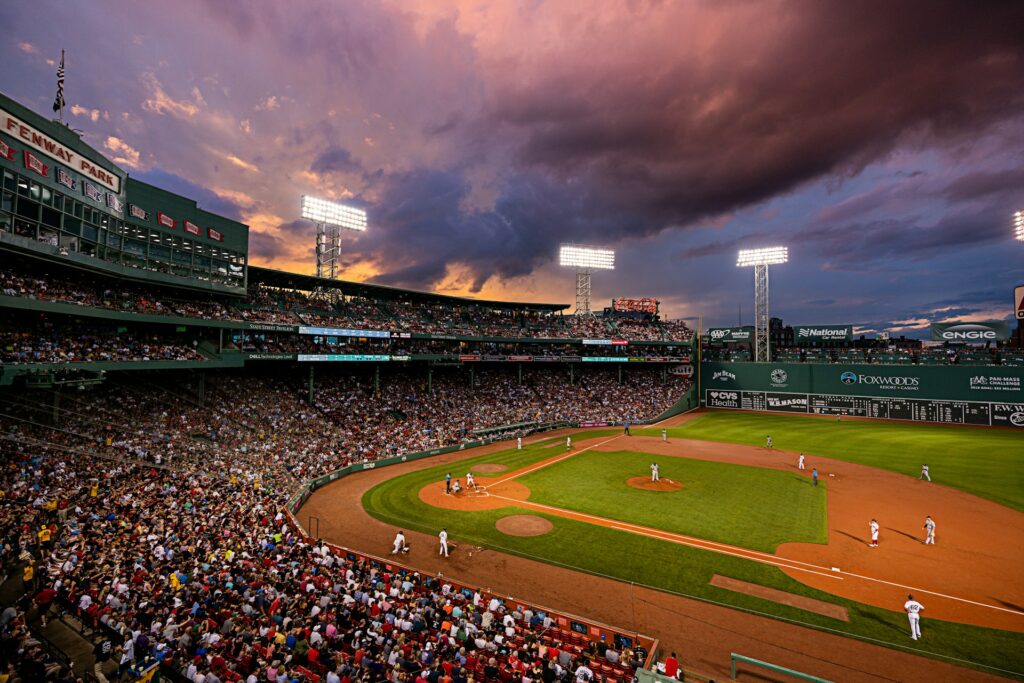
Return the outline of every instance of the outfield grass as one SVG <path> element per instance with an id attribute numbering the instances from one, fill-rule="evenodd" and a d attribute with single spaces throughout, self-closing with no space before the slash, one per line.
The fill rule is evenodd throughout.
<path id="1" fill-rule="evenodd" d="M 922 464 L 928 463 L 933 481 L 976 495 L 1024 512 L 1024 431 L 926 425 L 849 419 L 841 421 L 812 417 L 724 411 L 710 411 L 668 432 L 673 437 L 763 446 L 767 435 L 771 435 L 776 449 L 807 453 L 881 468 L 916 477 L 920 474 Z M 660 436 L 660 428 L 634 429 L 637 434 Z"/>
<path id="2" fill-rule="evenodd" d="M 629 451 L 608 452 L 588 451 L 520 477 L 516 480 L 530 489 L 530 501 L 771 553 L 782 542 L 826 543 L 827 539 L 826 490 L 824 484 L 813 488 L 810 479 L 793 473 L 756 467 L 672 457 L 658 459 L 661 478 L 680 482 L 684 488 L 671 492 L 641 491 L 625 483 L 632 476 L 649 476 L 653 455 Z"/>

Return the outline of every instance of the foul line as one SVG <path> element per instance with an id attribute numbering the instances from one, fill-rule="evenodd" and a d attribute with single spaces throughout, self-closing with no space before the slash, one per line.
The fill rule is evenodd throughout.
<path id="1" fill-rule="evenodd" d="M 795 571 L 800 571 L 842 580 L 842 575 L 862 580 L 888 585 L 994 610 L 1005 612 L 1019 616 L 1024 616 L 1024 611 L 1001 607 L 921 588 L 914 587 L 886 580 L 822 566 L 778 556 L 772 554 L 646 527 L 529 501 L 502 496 L 488 491 L 488 495 L 523 507 L 547 510 L 569 519 L 576 517 L 596 520 L 605 523 L 610 528 L 709 551 L 732 556 Z"/>
<path id="2" fill-rule="evenodd" d="M 620 434 L 606 440 L 578 450 L 569 452 L 560 457 L 544 461 L 534 466 L 520 470 L 500 480 L 488 484 L 489 487 L 494 487 L 505 482 L 513 480 L 521 476 L 538 470 L 557 463 L 574 456 L 605 444 L 622 437 Z"/>

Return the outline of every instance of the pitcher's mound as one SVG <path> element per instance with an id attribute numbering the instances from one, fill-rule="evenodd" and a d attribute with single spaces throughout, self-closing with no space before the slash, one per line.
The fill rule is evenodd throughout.
<path id="1" fill-rule="evenodd" d="M 665 479 L 661 479 L 657 482 L 651 481 L 650 477 L 642 477 L 633 477 L 627 480 L 627 484 L 632 487 L 648 491 L 665 492 L 675 491 L 683 488 L 680 483 L 673 480 Z"/>
<path id="2" fill-rule="evenodd" d="M 496 527 L 499 531 L 507 535 L 523 537 L 536 536 L 542 535 L 552 530 L 553 526 L 549 520 L 538 516 L 530 515 L 510 515 L 497 520 Z"/>
<path id="3" fill-rule="evenodd" d="M 504 472 L 509 468 L 505 465 L 497 464 L 481 464 L 472 467 L 471 470 L 476 473 L 486 474 L 493 473 Z"/>

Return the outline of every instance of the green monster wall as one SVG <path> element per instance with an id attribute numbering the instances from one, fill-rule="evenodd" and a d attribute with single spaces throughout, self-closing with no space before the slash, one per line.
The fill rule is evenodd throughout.
<path id="1" fill-rule="evenodd" d="M 1024 368 L 996 366 L 851 365 L 831 364 L 702 362 L 700 368 L 701 401 L 707 407 L 798 413 L 849 415 L 924 421 L 1024 427 Z"/>

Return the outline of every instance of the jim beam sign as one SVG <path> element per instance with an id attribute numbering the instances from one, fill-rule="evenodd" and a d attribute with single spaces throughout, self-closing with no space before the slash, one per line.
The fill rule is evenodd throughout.
<path id="1" fill-rule="evenodd" d="M 72 169 L 116 194 L 120 194 L 121 179 L 115 173 L 89 160 L 22 121 L 4 109 L 0 109 L 0 130 L 46 156 Z"/>

